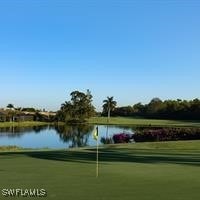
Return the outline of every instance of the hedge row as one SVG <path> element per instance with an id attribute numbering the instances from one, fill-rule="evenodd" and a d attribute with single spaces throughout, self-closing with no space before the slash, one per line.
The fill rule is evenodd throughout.
<path id="1" fill-rule="evenodd" d="M 133 137 L 135 141 L 136 142 L 141 142 L 162 141 L 166 141 L 185 140 L 196 140 L 200 139 L 200 128 L 162 128 L 158 129 L 143 129 L 145 130 L 136 131 Z"/>

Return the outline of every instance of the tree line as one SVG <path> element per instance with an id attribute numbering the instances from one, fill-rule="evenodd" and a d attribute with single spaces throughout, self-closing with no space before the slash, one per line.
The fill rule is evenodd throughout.
<path id="1" fill-rule="evenodd" d="M 136 117 L 158 119 L 165 119 L 188 120 L 200 120 L 200 100 L 196 98 L 197 99 L 191 100 L 183 100 L 179 99 L 175 100 L 167 100 L 163 101 L 158 98 L 153 98 L 150 102 L 146 104 L 138 103 L 137 104 L 120 107 L 117 106 L 117 101 L 115 101 L 113 96 L 105 98 L 102 103 L 102 112 L 97 113 L 93 104 L 93 97 L 90 91 L 88 89 L 86 92 L 74 91 L 70 93 L 71 99 L 62 103 L 60 108 L 55 115 L 47 116 L 40 114 L 42 113 L 33 108 L 14 108 L 14 104 L 8 104 L 8 110 L 5 111 L 9 121 L 14 121 L 14 117 L 21 116 L 23 112 L 28 111 L 29 113 L 34 112 L 34 116 L 33 120 L 38 121 L 58 121 L 67 122 L 71 123 L 84 122 L 89 118 L 95 116 L 107 116 L 108 123 L 111 116 Z M 3 118 L 0 115 L 0 121 L 4 121 Z"/>
<path id="2" fill-rule="evenodd" d="M 111 115 L 114 116 L 136 117 L 150 118 L 155 119 L 168 119 L 187 120 L 200 120 L 200 100 L 196 98 L 197 99 L 191 100 L 183 100 L 179 99 L 175 100 L 168 100 L 162 101 L 161 99 L 157 98 L 153 98 L 149 103 L 145 104 L 139 103 L 135 104 L 132 106 L 116 107 L 112 110 Z M 106 114 L 106 110 L 103 110 L 103 116 L 107 115 Z"/>
<path id="3" fill-rule="evenodd" d="M 166 119 L 189 120 L 200 120 L 200 100 L 196 98 L 197 99 L 191 100 L 183 100 L 179 99 L 175 100 L 167 100 L 163 101 L 158 98 L 153 98 L 149 103 L 145 104 L 139 103 L 130 106 L 117 107 L 117 101 L 114 100 L 114 97 L 107 97 L 102 103 L 102 107 L 103 109 L 101 113 L 98 113 L 102 116 L 107 116 L 109 121 L 110 116 L 136 117 L 148 118 L 157 119 Z M 82 122 L 91 117 L 97 115 L 97 112 L 95 112 L 95 108 L 92 103 L 93 96 L 89 90 L 85 93 L 77 91 L 73 91 L 70 95 L 71 95 L 71 101 L 67 101 L 61 105 L 61 109 L 57 113 L 57 120 L 60 121 Z"/>

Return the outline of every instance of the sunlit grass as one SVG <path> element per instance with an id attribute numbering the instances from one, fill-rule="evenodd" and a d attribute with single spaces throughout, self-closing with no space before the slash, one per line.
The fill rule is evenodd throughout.
<path id="1" fill-rule="evenodd" d="M 0 127 L 8 127 L 12 126 L 17 127 L 17 126 L 21 127 L 34 126 L 39 126 L 48 125 L 48 123 L 46 122 L 30 121 L 26 121 L 28 122 L 0 122 Z"/>
<path id="2" fill-rule="evenodd" d="M 121 125 L 127 125 L 144 126 L 185 126 L 194 127 L 198 127 L 200 126 L 200 122 L 198 121 L 189 121 L 171 120 L 167 120 L 149 119 L 136 118 L 126 117 L 111 117 L 109 123 L 107 121 L 107 117 L 93 117 L 88 120 L 88 123 L 95 124 L 104 124 Z"/>
<path id="3" fill-rule="evenodd" d="M 200 183 L 200 141 L 180 141 L 176 142 L 142 143 L 133 144 L 111 145 L 105 146 L 99 149 L 99 159 L 100 163 L 99 170 L 99 178 L 95 177 L 96 164 L 95 166 L 96 153 L 95 148 L 76 149 L 66 150 L 35 150 L 11 152 L 0 152 L 0 158 L 1 162 L 0 169 L 0 184 L 1 188 L 44 188 L 48 194 L 45 199 L 49 200 L 54 199 L 64 200 L 68 199 L 85 200 L 130 200 L 134 199 L 145 200 L 153 200 L 157 199 L 162 200 L 177 200 L 200 199 L 199 187 Z"/>

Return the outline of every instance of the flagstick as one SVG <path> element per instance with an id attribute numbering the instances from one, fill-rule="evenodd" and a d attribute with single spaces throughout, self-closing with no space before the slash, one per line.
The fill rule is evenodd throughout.
<path id="1" fill-rule="evenodd" d="M 98 146 L 98 137 L 97 140 L 97 149 L 96 162 L 96 175 L 97 179 L 99 175 L 99 162 L 98 149 L 99 151 Z"/>
<path id="2" fill-rule="evenodd" d="M 99 135 L 98 134 L 98 126 L 97 126 L 93 133 L 93 137 L 96 141 L 96 178 L 98 178 L 99 174 L 99 155 L 97 154 L 99 154 L 98 139 Z"/>

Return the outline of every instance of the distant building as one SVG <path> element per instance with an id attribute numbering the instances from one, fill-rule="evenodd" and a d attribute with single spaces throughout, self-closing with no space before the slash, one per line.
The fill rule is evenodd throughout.
<path id="1" fill-rule="evenodd" d="M 8 110 L 0 110 L 0 122 L 12 121 L 16 122 L 29 121 L 33 121 L 34 119 L 34 114 L 24 113 L 19 111 L 11 112 L 10 113 L 10 109 Z"/>
<path id="2" fill-rule="evenodd" d="M 15 122 L 32 121 L 54 121 L 56 114 L 55 112 L 46 112 L 48 111 L 42 112 L 33 112 L 23 111 L 8 109 L 0 109 L 0 122 L 6 122 L 10 121 Z"/>
<path id="3" fill-rule="evenodd" d="M 5 122 L 6 121 L 6 117 L 7 115 L 4 110 L 0 110 L 0 122 Z"/>

